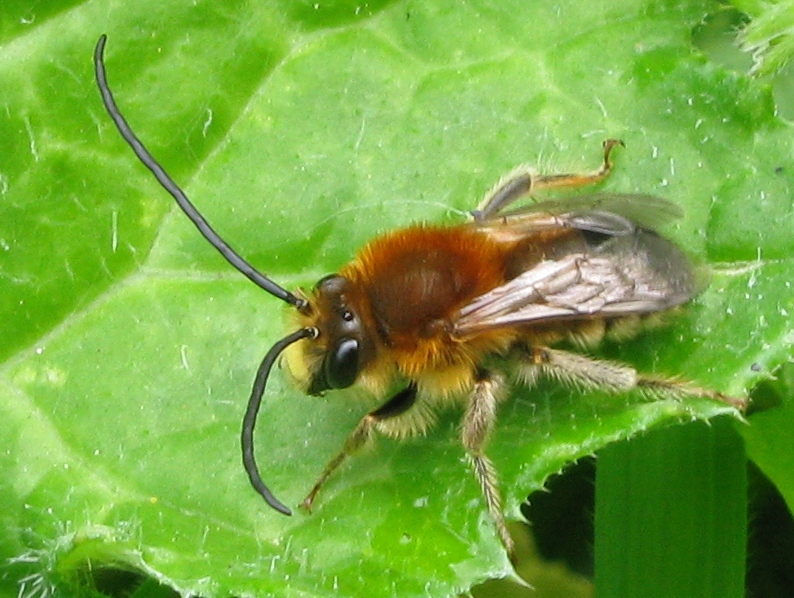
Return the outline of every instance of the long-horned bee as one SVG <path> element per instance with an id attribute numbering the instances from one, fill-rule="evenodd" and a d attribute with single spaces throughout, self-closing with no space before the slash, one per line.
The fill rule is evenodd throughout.
<path id="1" fill-rule="evenodd" d="M 453 403 L 464 407 L 461 438 L 490 515 L 507 552 L 513 554 L 513 543 L 504 521 L 496 471 L 485 450 L 499 404 L 507 395 L 505 374 L 498 366 L 510 364 L 525 385 L 542 374 L 579 388 L 621 392 L 637 390 L 665 398 L 700 397 L 723 401 L 743 409 L 744 401 L 679 380 L 640 374 L 631 365 L 598 359 L 557 346 L 592 347 L 605 337 L 625 337 L 639 329 L 642 318 L 687 303 L 702 287 L 689 260 L 677 246 L 655 232 L 654 227 L 681 215 L 678 208 L 664 199 L 642 195 L 595 194 L 508 208 L 518 200 L 544 189 L 576 187 L 601 181 L 611 170 L 610 154 L 619 141 L 605 141 L 601 168 L 589 174 L 536 174 L 526 167 L 515 171 L 489 192 L 467 222 L 452 226 L 415 225 L 377 237 L 336 273 L 321 278 L 309 293 L 287 291 L 251 266 L 217 234 L 130 129 L 116 105 L 107 82 L 103 57 L 106 37 L 100 37 L 94 55 L 97 82 L 106 108 L 124 139 L 208 241 L 237 269 L 255 284 L 294 307 L 298 329 L 276 343 L 265 356 L 257 372 L 242 428 L 243 463 L 253 485 L 271 507 L 287 515 L 292 513 L 263 483 L 254 457 L 253 433 L 260 404 L 271 369 L 283 351 L 290 371 L 303 391 L 313 395 L 358 385 L 385 399 L 380 407 L 363 416 L 338 454 L 329 462 L 301 505 L 308 509 L 331 474 L 377 432 L 398 437 L 421 433 L 434 423 L 434 410 Z"/>

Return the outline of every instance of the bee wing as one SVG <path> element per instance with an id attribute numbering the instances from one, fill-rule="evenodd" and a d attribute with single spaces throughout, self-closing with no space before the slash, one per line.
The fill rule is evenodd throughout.
<path id="1" fill-rule="evenodd" d="M 512 210 L 503 212 L 483 220 L 475 220 L 471 225 L 481 231 L 514 237 L 542 231 L 563 228 L 571 228 L 611 235 L 630 235 L 637 226 L 650 230 L 681 217 L 684 213 L 679 206 L 667 200 L 655 196 L 638 194 L 594 194 L 585 196 L 573 196 L 557 200 L 537 202 Z"/>
<path id="2" fill-rule="evenodd" d="M 700 287 L 689 260 L 677 246 L 651 231 L 634 226 L 631 221 L 615 214 L 596 210 L 591 212 L 584 211 L 578 216 L 564 216 L 565 225 L 592 232 L 593 227 L 609 228 L 610 217 L 632 229 L 586 236 L 579 249 L 539 262 L 506 283 L 476 298 L 452 317 L 453 335 L 463 337 L 487 330 L 565 319 L 578 319 L 599 316 L 614 317 L 660 311 L 687 302 Z"/>

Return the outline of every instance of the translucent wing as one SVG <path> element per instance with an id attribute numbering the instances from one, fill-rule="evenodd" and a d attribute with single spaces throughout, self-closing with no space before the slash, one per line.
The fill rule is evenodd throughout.
<path id="1" fill-rule="evenodd" d="M 684 303 L 694 295 L 700 286 L 689 260 L 677 246 L 637 222 L 648 218 L 658 223 L 659 211 L 671 218 L 680 214 L 673 204 L 660 199 L 642 196 L 601 195 L 588 198 L 573 198 L 569 201 L 539 204 L 485 221 L 472 224 L 487 233 L 519 239 L 533 232 L 558 229 L 573 229 L 578 242 L 562 244 L 563 250 L 550 251 L 548 258 L 534 264 L 504 284 L 476 298 L 453 316 L 453 334 L 462 337 L 497 328 L 519 326 L 562 319 L 589 318 L 597 315 L 609 317 L 656 312 Z M 651 207 L 641 216 L 634 215 L 639 205 Z"/>
<path id="2" fill-rule="evenodd" d="M 516 209 L 503 212 L 489 218 L 472 222 L 471 226 L 488 233 L 515 238 L 535 232 L 565 228 L 570 228 L 612 235 L 631 234 L 637 226 L 650 230 L 683 216 L 681 208 L 673 203 L 655 196 L 635 194 L 595 194 L 584 196 L 574 196 L 557 200 L 533 203 Z"/>

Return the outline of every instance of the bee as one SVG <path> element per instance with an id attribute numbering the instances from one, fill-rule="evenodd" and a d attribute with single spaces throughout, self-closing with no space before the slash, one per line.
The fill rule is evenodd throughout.
<path id="1" fill-rule="evenodd" d="M 602 181 L 612 169 L 611 152 L 623 142 L 606 140 L 599 169 L 587 174 L 538 174 L 526 167 L 512 172 L 491 190 L 467 222 L 452 226 L 415 225 L 376 237 L 336 273 L 321 278 L 309 293 L 288 291 L 250 265 L 218 235 L 130 129 L 115 102 L 108 85 L 103 58 L 106 36 L 101 36 L 94 51 L 95 71 L 104 105 L 124 139 L 207 240 L 234 267 L 255 284 L 295 309 L 296 330 L 274 344 L 259 366 L 243 422 L 241 441 L 244 467 L 254 488 L 272 508 L 288 516 L 292 513 L 264 484 L 254 456 L 253 430 L 270 371 L 281 355 L 298 386 L 310 396 L 357 385 L 386 400 L 360 420 L 338 453 L 328 463 L 301 505 L 309 511 L 321 488 L 339 466 L 378 433 L 399 438 L 424 433 L 433 423 L 436 409 L 455 403 L 463 408 L 461 440 L 501 543 L 512 557 L 515 548 L 504 520 L 496 470 L 485 450 L 500 404 L 508 396 L 504 364 L 514 366 L 519 380 L 528 386 L 543 375 L 574 387 L 615 392 L 641 391 L 658 398 L 697 397 L 723 401 L 743 410 L 745 401 L 680 380 L 642 374 L 627 364 L 593 358 L 584 353 L 559 346 L 593 347 L 606 337 L 628 337 L 640 330 L 643 319 L 685 304 L 704 287 L 688 257 L 672 242 L 659 235 L 654 227 L 681 216 L 680 209 L 666 200 L 646 195 L 595 194 L 509 207 L 541 190 L 578 187 Z"/>

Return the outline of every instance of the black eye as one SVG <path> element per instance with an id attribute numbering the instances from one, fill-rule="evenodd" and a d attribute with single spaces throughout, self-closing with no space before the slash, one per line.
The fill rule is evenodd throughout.
<path id="1" fill-rule="evenodd" d="M 359 344 L 357 340 L 350 338 L 343 338 L 336 345 L 330 353 L 326 356 L 324 364 L 324 374 L 329 388 L 336 389 L 346 388 L 352 385 L 358 374 L 358 366 Z"/>

